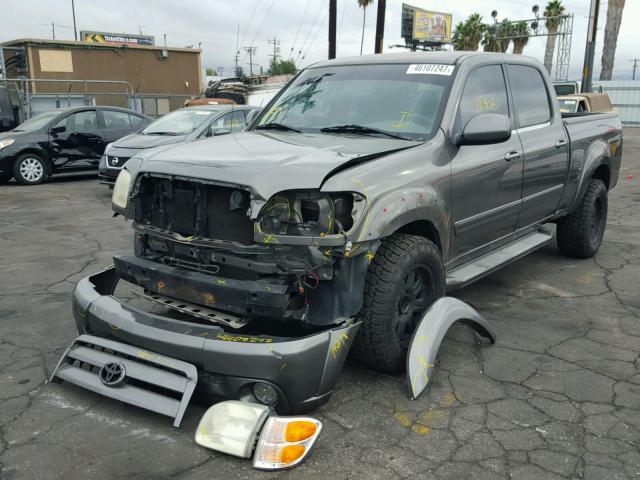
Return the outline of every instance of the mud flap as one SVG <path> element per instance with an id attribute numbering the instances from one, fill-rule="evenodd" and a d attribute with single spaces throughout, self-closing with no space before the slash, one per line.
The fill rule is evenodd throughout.
<path id="1" fill-rule="evenodd" d="M 495 343 L 496 337 L 488 323 L 477 311 L 467 304 L 453 297 L 441 297 L 427 311 L 419 322 L 409 346 L 406 368 L 409 395 L 412 400 L 418 397 L 427 385 L 434 366 L 438 350 L 442 341 L 450 327 L 458 321 L 466 324 L 471 327 L 481 336 L 489 340 L 491 344 Z"/>

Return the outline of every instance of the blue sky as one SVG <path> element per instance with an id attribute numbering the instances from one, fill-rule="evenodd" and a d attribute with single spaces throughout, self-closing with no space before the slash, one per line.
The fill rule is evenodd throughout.
<path id="1" fill-rule="evenodd" d="M 281 55 L 293 57 L 302 66 L 325 59 L 327 54 L 327 22 L 328 0 L 135 0 L 111 0 L 107 1 L 75 0 L 78 29 L 134 33 L 139 31 L 156 36 L 156 43 L 162 43 L 163 34 L 167 33 L 167 44 L 171 46 L 203 45 L 202 66 L 222 67 L 230 74 L 237 42 L 242 47 L 252 45 L 257 47 L 255 62 L 267 68 L 272 47 L 266 42 L 275 36 L 280 42 Z M 56 23 L 56 38 L 73 39 L 71 0 L 3 0 L 0 21 L 0 41 L 26 37 L 51 38 L 51 22 Z M 531 6 L 536 2 L 525 0 L 494 0 L 490 2 L 467 0 L 405 0 L 420 8 L 453 13 L 455 23 L 478 11 L 488 22 L 491 10 L 496 9 L 500 18 L 520 19 L 532 17 Z M 614 79 L 631 79 L 632 64 L 629 60 L 638 55 L 636 47 L 640 38 L 631 19 L 640 17 L 640 0 L 628 0 L 623 17 L 614 70 Z M 362 13 L 355 0 L 338 0 L 338 56 L 358 55 L 360 48 Z M 567 11 L 575 15 L 571 57 L 570 78 L 578 80 L 582 67 L 588 17 L 589 0 L 564 0 Z M 402 0 L 388 0 L 385 27 L 385 52 L 393 51 L 386 46 L 400 43 L 400 19 Z M 376 3 L 367 9 L 364 52 L 373 53 Z M 599 70 L 607 2 L 602 0 L 595 67 L 596 74 Z M 545 40 L 541 38 L 531 40 L 524 53 L 542 60 Z M 242 51 L 241 60 L 247 69 L 248 58 Z"/>

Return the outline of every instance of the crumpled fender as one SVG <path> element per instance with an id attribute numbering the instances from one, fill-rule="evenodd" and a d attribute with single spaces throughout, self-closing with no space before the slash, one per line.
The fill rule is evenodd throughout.
<path id="1" fill-rule="evenodd" d="M 451 297 L 442 297 L 432 304 L 420 321 L 414 333 L 408 350 L 406 368 L 410 399 L 415 399 L 427 386 L 441 342 L 452 325 L 459 321 L 470 326 L 481 336 L 489 340 L 491 344 L 495 343 L 496 336 L 489 324 L 475 309 L 458 299 Z"/>

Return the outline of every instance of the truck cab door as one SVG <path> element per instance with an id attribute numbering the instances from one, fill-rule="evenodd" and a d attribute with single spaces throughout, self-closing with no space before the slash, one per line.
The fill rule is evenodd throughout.
<path id="1" fill-rule="evenodd" d="M 88 109 L 69 114 L 50 128 L 49 137 L 54 169 L 78 168 L 89 167 L 98 163 L 105 146 L 104 141 L 98 128 L 98 121 L 95 109 Z"/>
<path id="2" fill-rule="evenodd" d="M 451 160 L 452 178 L 452 213 L 453 233 L 451 241 L 452 247 L 452 262 L 464 261 L 463 256 L 477 249 L 514 232 L 520 211 L 522 180 L 522 148 L 517 134 L 513 134 L 506 141 L 484 145 L 462 145 L 454 152 Z M 480 66 L 470 71 L 463 89 L 453 131 L 462 132 L 465 126 L 475 116 L 486 113 L 497 113 L 513 118 L 509 102 L 503 68 L 500 64 Z"/>
<path id="3" fill-rule="evenodd" d="M 541 73 L 537 68 L 526 65 L 509 64 L 507 68 L 513 99 L 517 131 L 523 146 L 524 158 L 523 204 L 517 228 L 523 228 L 536 223 L 542 222 L 554 214 L 560 203 L 566 179 L 568 160 L 568 141 L 562 119 L 557 109 L 552 108 L 552 97 Z"/>

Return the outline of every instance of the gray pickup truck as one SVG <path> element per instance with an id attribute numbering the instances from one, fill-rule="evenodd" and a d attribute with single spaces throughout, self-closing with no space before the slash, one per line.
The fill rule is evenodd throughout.
<path id="1" fill-rule="evenodd" d="M 127 385 L 140 389 L 163 382 L 156 370 L 181 371 L 201 389 L 215 396 L 258 401 L 284 412 L 308 411 L 328 399 L 349 350 L 364 364 L 387 373 L 402 372 L 412 332 L 427 308 L 444 293 L 464 286 L 549 242 L 554 234 L 543 225 L 555 222 L 557 243 L 562 254 L 579 258 L 592 257 L 600 247 L 606 223 L 608 191 L 617 183 L 622 151 L 622 126 L 615 113 L 561 116 L 552 85 L 541 63 L 522 56 L 460 52 L 434 52 L 355 57 L 319 63 L 300 72 L 253 120 L 246 133 L 145 151 L 129 161 L 115 183 L 112 208 L 134 222 L 135 255 L 114 257 L 114 266 L 81 281 L 74 292 L 74 313 L 81 336 L 62 361 L 58 377 L 172 416 L 185 402 L 161 410 L 151 399 L 126 397 L 124 389 L 107 389 L 104 377 L 117 378 L 118 368 L 93 368 L 89 374 L 75 372 L 78 348 L 84 361 L 99 367 L 114 353 L 135 363 L 127 372 L 144 367 L 146 374 L 132 373 Z M 119 280 L 136 285 L 149 308 L 132 307 L 112 295 Z"/>

